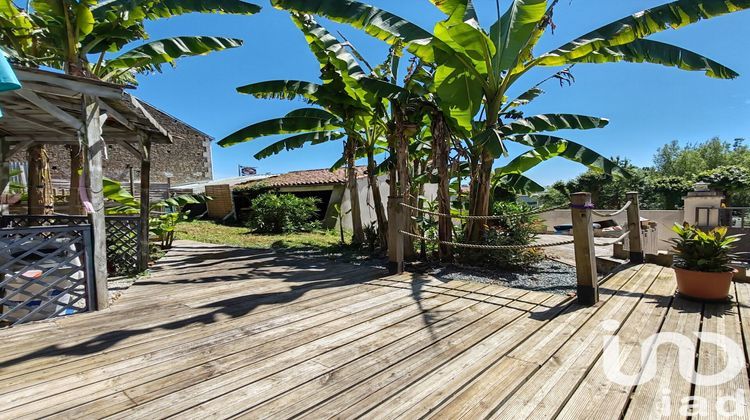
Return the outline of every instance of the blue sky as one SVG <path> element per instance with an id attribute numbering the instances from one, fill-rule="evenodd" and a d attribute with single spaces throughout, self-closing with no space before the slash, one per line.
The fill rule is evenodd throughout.
<path id="1" fill-rule="evenodd" d="M 654 35 L 651 39 L 672 43 L 708 56 L 740 73 L 740 78 L 733 80 L 711 79 L 699 72 L 687 72 L 650 64 L 579 65 L 573 70 L 576 81 L 572 87 L 561 87 L 554 81 L 545 85 L 546 94 L 524 109 L 527 115 L 538 113 L 575 113 L 606 117 L 611 120 L 610 126 L 600 130 L 561 132 L 562 136 L 578 141 L 608 156 L 625 156 L 638 165 L 648 165 L 657 147 L 674 139 L 684 143 L 703 141 L 716 135 L 727 140 L 750 135 L 750 10 L 702 22 L 676 31 L 672 30 Z M 267 1 L 255 1 L 265 9 L 259 14 L 247 17 L 191 15 L 149 23 L 148 29 L 153 39 L 181 35 L 207 35 L 236 37 L 246 40 L 243 47 L 206 56 L 181 60 L 175 69 L 166 68 L 163 72 L 140 77 L 139 97 L 219 139 L 251 123 L 279 116 L 302 104 L 275 100 L 259 100 L 234 92 L 237 86 L 270 79 L 318 80 L 318 67 L 303 38 L 286 13 L 272 8 Z M 258 167 L 260 172 L 276 173 L 299 169 L 329 167 L 341 154 L 341 144 L 324 144 L 284 153 L 257 162 L 252 155 L 275 139 L 266 138 L 227 148 L 213 147 L 215 178 L 235 176 L 239 164 Z M 554 35 L 546 33 L 536 52 L 547 51 L 604 24 L 646 8 L 661 4 L 665 0 L 562 0 L 556 10 L 555 21 L 557 28 Z M 386 9 L 429 29 L 444 16 L 427 0 L 370 0 L 370 4 Z M 332 31 L 340 30 L 373 64 L 382 61 L 387 51 L 387 45 L 354 29 L 320 19 Z M 532 170 L 529 175 L 542 184 L 571 178 L 584 171 L 582 166 L 556 158 Z M 482 25 L 487 29 L 495 20 L 495 1 L 475 0 Z M 530 87 L 552 71 L 543 69 L 529 73 L 517 88 Z M 521 152 L 522 148 L 512 147 L 511 154 Z"/>

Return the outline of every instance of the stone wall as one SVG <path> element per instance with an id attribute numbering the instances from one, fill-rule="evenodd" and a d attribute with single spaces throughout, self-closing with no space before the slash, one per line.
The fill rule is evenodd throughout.
<path id="1" fill-rule="evenodd" d="M 152 146 L 151 183 L 163 183 L 168 182 L 164 172 L 169 172 L 173 175 L 171 179 L 172 185 L 176 185 L 212 180 L 211 143 L 211 137 L 169 115 L 158 110 L 146 104 L 149 111 L 173 137 L 173 144 L 156 144 Z M 139 181 L 140 160 L 119 145 L 115 144 L 107 144 L 107 158 L 103 164 L 105 176 L 120 181 L 127 181 L 129 177 L 129 170 L 131 166 L 135 169 L 134 173 L 135 181 Z M 56 180 L 68 180 L 70 175 L 70 154 L 66 146 L 48 146 L 52 178 Z"/>

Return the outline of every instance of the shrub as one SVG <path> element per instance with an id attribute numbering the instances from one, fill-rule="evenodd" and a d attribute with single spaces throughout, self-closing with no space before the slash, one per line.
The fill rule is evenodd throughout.
<path id="1" fill-rule="evenodd" d="M 687 270 L 705 272 L 725 272 L 733 270 L 729 264 L 736 256 L 731 253 L 735 246 L 735 242 L 739 241 L 741 235 L 728 235 L 727 227 L 720 227 L 707 232 L 686 223 L 682 225 L 675 224 L 672 229 L 679 237 L 669 240 L 673 244 L 676 255 L 675 266 Z"/>
<path id="2" fill-rule="evenodd" d="M 509 202 L 497 202 L 493 205 L 492 214 L 504 217 L 488 221 L 488 228 L 481 244 L 496 246 L 505 245 L 530 245 L 535 239 L 537 226 L 539 219 L 533 215 L 520 215 L 531 210 L 528 205 Z M 482 265 L 511 270 L 525 268 L 542 261 L 545 257 L 541 250 L 531 248 L 519 249 L 487 250 L 463 248 L 459 250 L 458 261 L 469 264 Z"/>
<path id="3" fill-rule="evenodd" d="M 291 194 L 264 193 L 252 200 L 250 214 L 247 225 L 250 229 L 260 233 L 287 233 L 313 230 L 320 227 L 320 223 L 315 220 L 318 210 L 319 199 L 313 197 L 301 198 Z"/>

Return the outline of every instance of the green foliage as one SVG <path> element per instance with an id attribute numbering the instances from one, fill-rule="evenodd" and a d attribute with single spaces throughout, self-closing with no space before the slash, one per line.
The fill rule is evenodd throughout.
<path id="1" fill-rule="evenodd" d="M 505 216 L 497 220 L 492 220 L 481 243 L 488 245 L 529 245 L 535 241 L 539 218 L 534 215 L 526 215 L 531 209 L 528 205 L 511 202 L 498 201 L 493 204 L 492 215 Z M 493 250 L 463 249 L 458 250 L 457 261 L 464 263 L 488 266 L 514 270 L 526 268 L 542 261 L 545 257 L 543 252 L 538 249 L 527 248 L 525 249 Z M 463 242 L 463 238 L 458 238 Z"/>
<path id="2" fill-rule="evenodd" d="M 709 184 L 712 188 L 729 193 L 744 190 L 750 188 L 750 170 L 736 166 L 722 166 L 715 169 L 702 172 L 698 175 L 698 180 Z"/>
<path id="3" fill-rule="evenodd" d="M 654 194 L 649 198 L 653 204 L 653 200 L 660 200 L 657 202 L 658 208 L 670 210 L 675 209 L 681 206 L 683 196 L 693 189 L 693 183 L 681 177 L 671 176 L 661 176 L 653 175 L 646 179 L 647 183 L 645 187 L 649 189 Z"/>
<path id="4" fill-rule="evenodd" d="M 256 13 L 260 10 L 258 6 L 238 0 L 110 0 L 106 1 L 92 0 L 31 0 L 29 11 L 15 7 L 11 1 L 0 2 L 0 43 L 13 59 L 34 66 L 46 66 L 62 70 L 69 74 L 93 76 L 106 80 L 123 83 L 136 83 L 134 74 L 160 70 L 160 66 L 166 63 L 173 65 L 176 58 L 199 55 L 241 46 L 242 40 L 207 36 L 183 36 L 141 43 L 149 38 L 144 22 L 191 13 L 228 13 L 246 15 Z M 126 52 L 111 58 L 107 53 L 120 53 L 123 48 L 133 43 L 142 44 Z"/>
<path id="5" fill-rule="evenodd" d="M 160 238 L 162 248 L 170 248 L 173 244 L 175 232 L 178 223 L 187 221 L 188 219 L 189 211 L 186 212 L 180 211 L 178 212 L 163 214 L 150 219 L 149 227 L 150 233 Z"/>
<path id="6" fill-rule="evenodd" d="M 318 211 L 319 200 L 313 197 L 301 198 L 291 194 L 277 194 L 268 192 L 256 197 L 251 203 L 250 214 L 246 224 L 254 231 L 260 233 L 285 233 L 305 231 L 309 231 L 319 228 L 319 222 L 314 220 Z"/>
<path id="7" fill-rule="evenodd" d="M 177 224 L 186 221 L 189 215 L 189 211 L 183 211 L 183 207 L 190 204 L 200 204 L 211 200 L 213 198 L 200 194 L 188 194 L 171 197 L 150 204 L 149 232 L 158 237 L 162 248 L 170 248 L 174 240 L 174 234 Z M 140 202 L 136 199 L 118 182 L 104 177 L 103 188 L 104 199 L 117 205 L 109 207 L 105 210 L 106 214 L 140 214 Z M 157 212 L 169 211 L 170 212 L 158 214 Z"/>
<path id="8" fill-rule="evenodd" d="M 670 240 L 674 247 L 676 254 L 675 266 L 688 270 L 704 272 L 725 272 L 733 270 L 728 264 L 735 256 L 731 253 L 741 235 L 727 235 L 728 229 L 724 226 L 705 232 L 698 228 L 685 223 L 684 225 L 675 224 L 672 229 L 679 237 Z"/>

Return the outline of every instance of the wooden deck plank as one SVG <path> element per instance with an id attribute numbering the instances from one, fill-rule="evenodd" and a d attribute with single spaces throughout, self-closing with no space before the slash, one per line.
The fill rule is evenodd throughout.
<path id="1" fill-rule="evenodd" d="M 126 418 L 133 415 L 146 417 L 156 415 L 175 415 L 204 401 L 210 400 L 231 391 L 287 369 L 323 354 L 343 347 L 346 354 L 348 350 L 344 342 L 338 341 L 339 346 L 329 345 L 320 340 L 315 340 L 304 346 L 282 351 L 277 351 L 275 356 L 264 364 L 258 364 L 228 372 L 229 374 L 206 381 L 192 381 L 189 377 L 180 389 L 163 395 L 154 393 L 153 389 L 163 389 L 160 383 L 152 383 L 141 389 L 128 389 L 126 393 L 129 399 L 142 394 L 142 400 L 139 405 L 132 410 L 113 416 L 117 418 Z M 433 323 L 437 322 L 476 303 L 441 293 L 434 298 L 423 300 L 420 310 L 411 313 L 412 316 L 395 321 L 391 325 L 398 325 L 403 322 L 413 319 L 421 322 L 424 311 L 441 311 L 442 315 L 429 320 Z M 353 336 L 349 330 L 349 335 L 353 337 L 351 342 L 355 342 L 370 334 L 361 334 Z M 389 325 L 382 325 L 371 334 L 373 334 Z M 471 289 L 476 290 L 481 287 L 475 284 Z M 464 293 L 471 293 L 470 289 Z"/>
<path id="2" fill-rule="evenodd" d="M 592 316 L 596 315 L 601 308 L 607 308 L 609 302 L 621 289 L 630 284 L 640 284 L 647 274 L 644 267 L 632 267 L 615 274 L 608 283 L 607 289 L 602 289 L 600 306 L 593 307 L 582 307 L 576 304 L 571 306 L 518 345 L 508 354 L 500 358 L 479 377 L 469 379 L 462 389 L 445 400 L 439 408 L 433 411 L 430 418 L 468 418 L 490 415 L 502 401 L 508 398 L 546 361 Z"/>
<path id="3" fill-rule="evenodd" d="M 411 305 L 411 297 L 407 296 L 397 299 L 395 295 L 404 291 L 385 289 L 384 292 L 363 301 L 361 296 L 350 299 L 349 304 L 362 306 L 362 312 L 350 314 L 339 311 L 329 313 L 329 322 L 321 324 L 319 320 L 265 331 L 255 336 L 258 340 L 243 340 L 234 336 L 229 340 L 218 340 L 211 335 L 204 343 L 179 356 L 177 360 L 163 361 L 157 358 L 154 362 L 155 369 L 149 369 L 148 355 L 143 363 L 131 364 L 126 360 L 107 368 L 113 372 L 102 376 L 109 379 L 102 381 L 99 368 L 73 376 L 66 376 L 58 380 L 46 382 L 45 386 L 53 390 L 64 391 L 53 396 L 47 395 L 44 404 L 52 404 L 59 399 L 71 404 L 76 404 L 75 399 L 70 400 L 69 396 L 83 394 L 82 399 L 93 398 L 100 389 L 106 394 L 114 392 L 112 387 L 123 386 L 131 381 L 142 381 L 146 378 L 152 378 L 166 375 L 181 366 L 186 368 L 211 361 L 210 355 L 216 357 L 230 355 L 239 351 L 251 351 L 268 340 L 273 348 L 283 348 L 291 343 L 304 342 L 301 336 L 318 332 L 322 334 L 339 331 L 358 321 L 354 317 L 361 317 L 362 323 L 372 317 L 377 317 Z M 6 410 L 40 397 L 33 392 L 35 388 L 24 388 L 3 394 L 4 406 Z M 255 351 L 255 355 L 266 354 Z M 41 404 L 35 404 L 37 410 Z"/>
<path id="4" fill-rule="evenodd" d="M 737 301 L 728 303 L 708 303 L 704 304 L 702 329 L 701 333 L 714 334 L 726 339 L 737 349 L 729 353 L 717 343 L 712 343 L 710 337 L 699 340 L 697 367 L 696 373 L 709 376 L 719 374 L 733 361 L 738 367 L 739 373 L 723 379 L 717 384 L 711 384 L 697 383 L 694 388 L 694 396 L 701 401 L 700 405 L 706 404 L 694 415 L 713 420 L 721 418 L 746 419 L 750 418 L 750 408 L 747 403 L 750 396 L 750 382 L 748 382 L 747 362 L 744 350 L 740 317 L 738 310 Z M 721 402 L 727 397 L 740 397 L 745 402 L 741 407 L 737 407 L 735 403 Z M 730 410 L 731 416 L 721 415 L 719 411 L 719 404 L 722 410 Z"/>
<path id="5" fill-rule="evenodd" d="M 447 282 L 420 275 L 384 276 L 380 270 L 290 255 L 187 243 L 179 246 L 157 265 L 152 276 L 124 293 L 111 310 L 0 330 L 0 418 L 76 417 L 149 418 L 176 416 L 183 418 L 288 418 L 292 417 L 447 418 L 659 418 L 664 386 L 673 393 L 665 398 L 674 406 L 691 393 L 691 384 L 680 377 L 675 345 L 646 351 L 659 367 L 655 378 L 641 386 L 621 386 L 608 381 L 603 367 L 601 338 L 608 334 L 601 321 L 617 320 L 623 373 L 638 371 L 641 340 L 657 331 L 682 333 L 691 338 L 696 331 L 723 333 L 743 346 L 742 363 L 750 346 L 750 285 L 735 285 L 735 305 L 702 305 L 671 297 L 673 271 L 650 265 L 628 267 L 609 277 L 601 287 L 602 302 L 594 307 L 581 307 L 567 297 L 479 283 Z M 740 390 L 750 395 L 750 382 L 744 364 L 740 375 L 721 387 L 695 387 L 695 394 L 713 404 L 727 392 Z M 725 361 L 715 346 L 693 339 L 698 346 L 696 368 L 708 374 L 724 366 Z"/>
<path id="6" fill-rule="evenodd" d="M 609 360 L 599 357 L 586 376 L 578 386 L 572 387 L 572 394 L 556 417 L 560 419 L 601 418 L 619 418 L 624 413 L 631 391 L 636 386 L 618 384 L 609 379 L 606 370 L 618 371 L 628 375 L 638 374 L 642 370 L 641 362 L 642 346 L 647 338 L 659 332 L 675 292 L 674 274 L 672 270 L 663 270 L 646 293 L 645 297 L 638 302 L 634 311 L 623 321 L 618 331 L 612 331 L 611 334 L 617 336 L 619 359 L 615 365 Z M 600 355 L 603 351 L 604 342 L 600 343 L 599 351 Z"/>
<path id="7" fill-rule="evenodd" d="M 217 323 L 217 319 L 205 316 L 205 312 L 194 312 L 183 308 L 180 316 L 174 316 L 169 312 L 160 315 L 165 316 L 152 321 L 152 325 L 121 330 L 114 329 L 104 337 L 95 335 L 71 338 L 62 349 L 53 347 L 46 353 L 40 352 L 32 353 L 35 357 L 29 361 L 16 360 L 13 366 L 4 366 L 0 371 L 0 380 L 7 380 L 21 372 L 25 375 L 39 371 L 44 377 L 54 373 L 53 367 L 74 362 L 78 365 L 87 363 L 82 358 L 109 356 L 116 352 L 127 352 L 135 348 L 142 352 L 146 352 L 153 348 L 165 348 L 164 339 L 177 345 L 193 340 L 196 336 L 205 335 L 204 329 L 206 325 Z M 270 302 L 272 298 L 259 298 L 251 303 L 249 298 L 247 304 L 256 305 L 252 312 L 243 317 L 235 317 L 220 323 L 211 330 L 213 335 L 243 327 L 245 324 L 265 322 L 275 318 L 277 324 L 285 324 L 300 319 L 304 316 L 311 317 L 330 310 L 334 310 L 341 304 L 336 301 L 348 297 L 350 301 L 367 300 L 360 293 L 376 290 L 383 290 L 374 285 L 354 286 L 331 290 L 314 290 L 292 302 L 287 307 L 269 305 L 259 306 L 264 300 Z M 104 339 L 108 340 L 107 346 L 99 351 L 95 346 L 103 346 Z M 242 305 L 232 307 L 233 311 L 242 310 Z M 265 323 L 266 327 L 273 327 L 272 323 Z M 102 318 L 101 323 L 106 323 L 106 318 Z M 310 311 L 300 311 L 309 307 Z M 6 382 L 7 386 L 11 386 L 12 382 Z"/>
<path id="8" fill-rule="evenodd" d="M 552 352 L 541 365 L 538 371 L 526 379 L 525 383 L 513 394 L 512 400 L 507 400 L 495 414 L 498 419 L 512 415 L 516 418 L 530 418 L 534 417 L 549 418 L 554 417 L 591 366 L 598 358 L 602 346 L 601 337 L 607 334 L 601 323 L 615 321 L 621 324 L 629 315 L 632 310 L 651 286 L 656 275 L 661 271 L 661 267 L 646 265 L 634 279 L 623 287 L 619 293 L 610 298 L 602 308 L 590 317 L 563 345 Z M 524 355 L 524 361 L 535 360 Z"/>
<path id="9" fill-rule="evenodd" d="M 191 410 L 180 414 L 190 417 L 205 417 L 233 415 L 255 406 L 257 410 L 253 413 L 244 413 L 244 417 L 253 418 L 261 414 L 268 415 L 271 406 L 263 402 L 285 391 L 315 380 L 322 376 L 329 378 L 331 370 L 367 356 L 369 367 L 382 369 L 389 366 L 388 355 L 404 358 L 409 354 L 403 349 L 404 340 L 384 350 L 384 346 L 404 336 L 401 330 L 402 324 L 384 329 L 373 335 L 344 348 L 333 351 L 267 378 L 200 405 Z M 428 335 L 421 334 L 422 340 L 416 342 L 416 346 L 434 348 L 438 341 L 449 340 L 461 334 L 463 340 L 452 347 L 457 348 L 471 340 L 461 333 L 469 326 L 479 323 L 486 323 L 490 327 L 496 324 L 501 324 L 504 319 L 523 313 L 521 311 L 485 302 L 493 295 L 481 293 L 485 295 L 466 308 L 452 314 L 431 328 L 424 329 L 425 320 L 418 320 L 416 325 Z M 367 371 L 361 363 L 355 363 L 334 373 L 334 377 L 348 377 L 350 380 L 352 375 L 362 375 Z M 313 398 L 318 401 L 323 397 L 320 388 Z M 472 334 L 482 334 L 481 328 L 472 329 Z M 307 374 L 299 375 L 300 368 Z M 437 336 L 444 332 L 445 336 Z M 364 386 L 360 384 L 355 387 Z"/>

